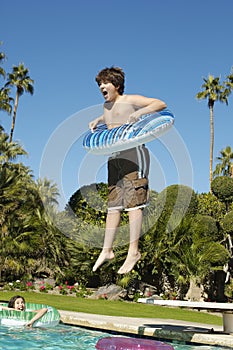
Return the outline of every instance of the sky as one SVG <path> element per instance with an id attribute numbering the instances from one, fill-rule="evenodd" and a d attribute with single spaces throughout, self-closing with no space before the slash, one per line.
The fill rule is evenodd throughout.
<path id="1" fill-rule="evenodd" d="M 191 187 L 198 193 L 209 192 L 209 147 L 210 143 L 209 112 L 206 100 L 199 101 L 194 97 L 201 89 L 203 78 L 211 74 L 224 80 L 233 67 L 232 24 L 233 0 L 227 0 L 140 0 L 81 0 L 51 1 L 9 0 L 1 3 L 1 45 L 0 50 L 6 54 L 7 60 L 2 67 L 9 73 L 13 66 L 22 63 L 29 69 L 29 75 L 34 81 L 34 95 L 25 94 L 20 98 L 14 137 L 28 153 L 28 157 L 20 159 L 32 169 L 35 180 L 45 177 L 58 185 L 61 194 L 60 203 L 62 207 L 74 192 L 82 186 L 95 182 L 106 182 L 106 157 L 89 155 L 82 147 L 82 139 L 88 128 L 88 123 L 102 113 L 103 99 L 94 78 L 103 67 L 120 66 L 126 73 L 125 93 L 158 98 L 166 102 L 168 107 L 175 114 L 175 123 L 173 129 L 160 138 L 147 144 L 151 154 L 150 188 L 159 192 L 169 185 L 181 183 Z M 221 150 L 232 145 L 233 113 L 233 93 L 229 98 L 229 106 L 216 102 L 214 111 L 215 123 L 214 166 Z M 11 117 L 0 111 L 0 123 L 8 134 L 10 131 Z"/>

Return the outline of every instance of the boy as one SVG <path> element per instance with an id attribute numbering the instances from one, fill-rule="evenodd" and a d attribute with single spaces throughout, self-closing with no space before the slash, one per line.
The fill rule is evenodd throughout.
<path id="1" fill-rule="evenodd" d="M 148 197 L 149 152 L 143 144 L 135 148 L 115 153 L 108 160 L 108 187 L 109 191 L 108 202 L 108 211 L 106 221 L 106 225 L 104 243 L 102 250 L 92 270 L 96 271 L 106 260 L 110 260 L 114 258 L 114 254 L 112 247 L 116 231 L 120 223 L 121 211 L 126 210 L 129 216 L 130 238 L 130 242 L 127 256 L 125 262 L 118 271 L 119 274 L 124 274 L 130 272 L 141 257 L 138 247 L 142 224 L 142 209 L 147 205 Z M 121 68 L 115 67 L 102 69 L 96 77 L 96 81 L 105 100 L 104 107 L 104 114 L 89 123 L 89 127 L 93 132 L 98 123 L 105 123 L 109 129 L 128 123 L 136 122 L 141 115 L 163 110 L 167 106 L 164 102 L 158 99 L 145 97 L 140 95 L 128 95 L 124 94 L 124 85 L 125 75 Z"/>

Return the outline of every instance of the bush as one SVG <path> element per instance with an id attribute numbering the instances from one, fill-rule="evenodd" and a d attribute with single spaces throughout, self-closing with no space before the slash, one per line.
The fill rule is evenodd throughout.
<path id="1" fill-rule="evenodd" d="M 222 220 L 221 224 L 223 229 L 226 234 L 233 234 L 233 210 L 231 211 L 227 214 L 225 216 Z"/>
<path id="2" fill-rule="evenodd" d="M 229 204 L 232 202 L 233 202 L 233 178 L 228 177 L 224 176 L 218 176 L 212 181 L 211 188 L 214 195 L 221 201 Z"/>

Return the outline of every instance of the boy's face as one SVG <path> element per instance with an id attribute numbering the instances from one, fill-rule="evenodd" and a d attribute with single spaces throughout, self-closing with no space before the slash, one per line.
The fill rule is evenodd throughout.
<path id="1" fill-rule="evenodd" d="M 100 90 L 106 102 L 111 102 L 115 100 L 119 95 L 118 90 L 111 82 L 101 82 L 99 85 Z"/>
<path id="2" fill-rule="evenodd" d="M 18 298 L 15 300 L 14 307 L 15 309 L 21 311 L 23 311 L 25 308 L 25 304 L 23 299 L 22 298 Z"/>

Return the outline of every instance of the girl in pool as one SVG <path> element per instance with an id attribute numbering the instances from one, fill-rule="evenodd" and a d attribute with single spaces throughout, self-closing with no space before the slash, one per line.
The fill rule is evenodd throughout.
<path id="1" fill-rule="evenodd" d="M 25 306 L 25 300 L 22 296 L 18 295 L 12 297 L 8 303 L 8 307 L 1 306 L 1 309 L 6 310 L 13 310 L 22 311 L 26 311 Z M 35 321 L 41 318 L 48 310 L 47 308 L 41 308 L 43 309 L 35 310 L 29 310 L 36 313 L 34 317 L 29 321 L 26 326 L 28 327 L 32 327 Z"/>

